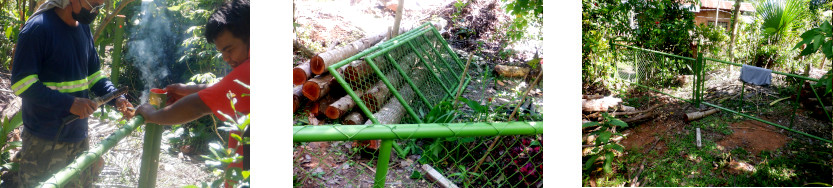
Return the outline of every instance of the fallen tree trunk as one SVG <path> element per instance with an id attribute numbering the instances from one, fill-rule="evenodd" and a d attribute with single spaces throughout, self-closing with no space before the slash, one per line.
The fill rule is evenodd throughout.
<path id="1" fill-rule="evenodd" d="M 359 97 L 365 104 L 371 112 L 376 112 L 383 103 L 382 102 L 386 101 L 388 97 L 391 93 L 389 89 L 381 79 L 369 89 L 364 94 Z M 397 86 L 401 78 L 401 76 L 397 73 L 392 73 L 395 75 L 390 75 L 389 82 L 395 87 Z M 409 87 L 406 83 L 402 86 Z"/>
<path id="2" fill-rule="evenodd" d="M 617 105 L 622 102 L 622 99 L 608 96 L 609 97 L 605 97 L 597 99 L 582 99 L 582 111 L 591 112 L 597 112 L 602 111 L 600 112 L 608 111 L 609 108 Z"/>
<path id="3" fill-rule="evenodd" d="M 700 119 L 707 116 L 715 113 L 719 111 L 719 109 L 715 108 L 712 109 L 704 111 L 700 111 L 696 112 L 686 113 L 685 117 L 685 121 L 688 122 Z"/>
<path id="4" fill-rule="evenodd" d="M 349 95 L 344 95 L 344 96 L 340 98 L 336 101 L 330 104 L 326 109 L 325 114 L 328 118 L 333 119 L 338 119 L 345 115 L 348 112 L 353 109 L 356 105 L 355 101 L 353 101 L 351 96 Z M 358 96 L 362 96 L 364 92 L 360 90 L 356 92 L 357 97 Z"/>
<path id="5" fill-rule="evenodd" d="M 362 60 L 356 60 L 347 65 L 345 65 L 346 67 L 343 73 L 345 80 L 349 81 L 354 82 L 361 80 L 361 79 L 366 77 L 373 72 L 373 71 L 369 64 L 368 64 Z"/>
<path id="6" fill-rule="evenodd" d="M 363 121 L 364 123 L 365 119 L 363 115 L 359 112 L 353 112 L 343 118 L 342 124 L 347 125 L 360 125 Z"/>
<path id="7" fill-rule="evenodd" d="M 657 104 L 655 105 L 648 108 L 648 109 L 636 111 L 637 110 L 618 112 L 611 112 L 608 114 L 614 117 L 626 115 L 631 115 L 640 114 L 652 111 L 660 106 L 661 106 L 661 104 Z M 602 117 L 601 113 L 599 112 L 598 112 L 585 116 L 588 118 L 597 119 Z"/>
<path id="8" fill-rule="evenodd" d="M 309 62 L 305 62 L 293 68 L 293 84 L 296 85 L 301 85 L 312 77 L 313 75 L 310 69 L 310 64 Z"/>
<path id="9" fill-rule="evenodd" d="M 504 77 L 525 77 L 530 71 L 530 69 L 526 67 L 511 66 L 505 65 L 496 65 L 494 68 L 496 72 L 500 75 Z"/>
<path id="10" fill-rule="evenodd" d="M 657 114 L 654 112 L 650 112 L 646 113 L 640 114 L 630 118 L 623 119 L 621 120 L 629 124 L 639 122 L 646 120 L 650 118 L 655 118 L 653 117 Z"/>
<path id="11" fill-rule="evenodd" d="M 340 61 L 348 58 L 376 44 L 386 37 L 385 35 L 374 35 L 376 36 L 371 36 L 360 39 L 352 43 L 342 47 L 322 53 L 316 55 L 310 60 L 311 69 L 314 74 L 322 74 L 326 72 L 326 68 Z"/>
<path id="12" fill-rule="evenodd" d="M 302 93 L 302 86 L 297 86 L 293 88 L 293 113 L 297 111 L 297 109 L 301 106 L 305 99 Z"/>

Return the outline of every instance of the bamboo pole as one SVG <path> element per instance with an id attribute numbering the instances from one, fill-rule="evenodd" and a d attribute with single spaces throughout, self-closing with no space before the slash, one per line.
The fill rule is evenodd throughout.
<path id="1" fill-rule="evenodd" d="M 115 39 L 113 45 L 112 61 L 110 81 L 115 85 L 119 85 L 119 79 L 121 71 L 121 61 L 124 37 L 124 30 L 123 26 L 125 22 L 125 15 L 117 15 L 115 23 L 117 27 L 115 27 L 114 32 Z"/>
<path id="2" fill-rule="evenodd" d="M 63 187 L 85 169 L 91 166 L 96 161 L 106 152 L 113 148 L 119 141 L 136 129 L 140 125 L 144 124 L 144 118 L 140 115 L 136 115 L 134 119 L 118 130 L 103 140 L 100 145 L 80 155 L 71 163 L 66 167 L 54 174 L 39 185 L 38 187 Z"/>

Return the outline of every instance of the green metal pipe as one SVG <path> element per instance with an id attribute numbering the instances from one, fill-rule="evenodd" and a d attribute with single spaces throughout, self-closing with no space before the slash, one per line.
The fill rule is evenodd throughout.
<path id="1" fill-rule="evenodd" d="M 440 59 L 443 63 L 448 64 L 448 63 L 445 59 L 444 57 L 443 59 L 441 53 L 437 50 L 436 49 L 434 46 L 429 44 L 430 45 L 428 45 L 434 54 L 437 54 L 439 60 Z M 426 43 L 428 43 L 427 40 Z M 462 71 L 462 70 L 463 69 L 459 70 Z"/>
<path id="2" fill-rule="evenodd" d="M 830 115 L 824 107 L 825 106 L 822 99 L 818 94 L 815 88 L 811 83 L 810 85 L 811 89 L 818 100 L 822 108 L 824 114 L 827 116 L 828 120 L 833 121 L 833 120 Z"/>
<path id="3" fill-rule="evenodd" d="M 410 37 L 417 35 L 418 31 L 425 30 L 425 23 L 421 26 L 410 31 L 402 34 L 369 48 L 357 54 L 332 65 L 330 67 L 337 69 L 351 62 L 361 58 L 366 55 L 376 51 L 383 48 L 396 44 L 402 39 Z"/>
<path id="4" fill-rule="evenodd" d="M 448 81 L 448 78 L 446 77 L 442 74 L 438 74 L 439 70 L 437 65 L 431 61 L 428 60 L 424 58 L 424 56 L 417 51 L 415 46 L 412 43 L 408 42 L 408 44 L 413 51 L 417 54 L 417 56 L 426 67 L 426 69 L 433 73 L 434 76 L 437 77 L 437 81 L 444 87 L 449 94 L 453 93 L 443 81 L 444 80 L 439 78 L 441 77 L 446 78 L 445 81 L 448 82 L 453 83 L 453 81 Z"/>
<path id="5" fill-rule="evenodd" d="M 121 61 L 123 45 L 124 35 L 124 31 L 123 26 L 125 22 L 125 15 L 117 15 L 115 18 L 115 28 L 114 34 L 115 38 L 112 56 L 111 74 L 110 78 L 111 82 L 115 85 L 119 85 L 119 79 L 121 71 L 120 72 L 121 66 Z"/>
<path id="6" fill-rule="evenodd" d="M 747 118 L 762 122 L 786 130 L 806 136 L 829 143 L 833 143 L 833 141 L 805 133 L 800 131 L 794 130 L 775 123 L 771 122 L 758 118 L 742 113 L 726 108 L 706 102 L 703 102 L 705 105 L 720 109 L 721 110 L 730 112 L 739 115 L 743 116 Z"/>
<path id="7" fill-rule="evenodd" d="M 429 103 L 427 99 L 410 78 L 405 72 L 398 64 L 390 55 L 391 54 L 387 53 L 386 52 L 385 57 L 390 62 L 400 75 L 418 96 L 421 100 L 426 106 L 433 106 L 433 105 Z"/>
<path id="8" fill-rule="evenodd" d="M 440 54 L 436 53 L 436 56 L 439 56 L 433 60 L 432 61 L 434 65 L 444 65 L 445 68 L 450 72 L 454 71 L 453 70 L 449 64 L 448 65 L 445 61 L 435 60 L 438 59 L 442 59 Z M 415 52 L 423 54 L 427 54 L 426 55 L 427 58 L 429 53 L 425 50 L 423 49 L 422 45 L 416 45 L 410 44 L 415 50 Z M 411 43 L 415 40 L 419 39 L 423 39 L 423 40 L 424 45 L 426 40 L 428 39 L 424 39 L 426 37 L 422 36 L 424 37 L 418 37 L 413 40 L 409 41 L 409 43 Z M 455 77 L 451 80 L 458 80 L 460 79 L 458 75 L 452 73 L 450 74 Z M 454 81 L 450 81 L 450 83 L 454 84 L 458 84 L 459 83 L 454 83 Z M 445 75 L 447 74 L 442 74 Z"/>
<path id="9" fill-rule="evenodd" d="M 368 63 L 375 72 L 380 76 L 380 80 L 382 80 L 384 84 L 388 87 L 390 92 L 399 100 L 401 105 L 405 108 L 409 115 L 410 115 L 419 122 L 421 123 L 420 117 L 416 115 L 416 114 L 407 101 L 404 100 L 400 93 L 399 93 L 397 88 L 393 86 L 387 78 L 373 61 L 372 59 L 368 58 L 366 58 L 366 63 Z"/>
<path id="10" fill-rule="evenodd" d="M 364 103 L 345 80 L 344 79 L 341 75 L 337 73 L 336 68 L 337 68 L 334 64 L 333 66 L 327 67 L 328 71 L 334 74 L 331 74 L 344 89 L 347 93 L 353 100 L 360 109 L 366 116 L 369 120 L 375 124 L 379 124 L 380 122 L 374 117 L 372 112 L 368 109 Z"/>
<path id="11" fill-rule="evenodd" d="M 812 78 L 800 75 L 793 74 L 781 72 L 773 70 L 772 71 L 773 74 L 778 74 L 793 77 L 811 81 L 819 82 L 819 80 L 817 79 Z M 720 60 L 709 58 L 705 58 L 706 60 L 713 61 L 717 62 L 731 65 L 738 66 L 742 67 L 744 65 L 740 64 L 731 62 Z"/>
<path id="12" fill-rule="evenodd" d="M 382 140 L 379 152 L 379 157 L 377 161 L 376 168 L 376 173 L 374 181 L 374 188 L 383 188 L 385 184 L 387 171 L 388 171 L 388 166 L 390 158 L 391 148 L 393 144 L 393 140 L 386 139 L 388 140 Z"/>
<path id="13" fill-rule="evenodd" d="M 414 38 L 419 36 L 423 34 L 428 31 L 430 30 L 428 29 L 420 29 L 422 30 L 414 31 L 409 31 L 410 35 L 404 37 L 398 40 L 389 42 L 393 43 L 380 49 L 369 55 L 367 55 L 367 57 L 374 58 L 379 56 L 385 53 L 406 43 Z"/>
<path id="14" fill-rule="evenodd" d="M 369 125 L 331 125 L 309 126 L 293 126 L 293 142 L 341 141 L 354 140 L 375 140 L 380 139 L 385 140 L 398 139 L 435 138 L 458 137 L 493 136 L 526 135 L 543 134 L 543 122 L 488 122 L 466 123 L 412 124 Z"/>
<path id="15" fill-rule="evenodd" d="M 674 57 L 688 60 L 695 61 L 696 59 L 690 57 L 686 57 L 672 54 L 661 52 L 653 50 L 645 49 L 631 46 L 613 43 L 610 43 L 614 45 L 632 49 L 637 50 L 654 53 L 666 56 Z"/>
<path id="16" fill-rule="evenodd" d="M 128 135 L 138 127 L 144 123 L 144 119 L 141 115 L 137 115 L 127 124 L 113 133 L 102 141 L 98 146 L 87 151 L 78 156 L 75 160 L 66 167 L 54 174 L 45 181 L 41 183 L 38 187 L 64 187 L 68 182 L 76 177 L 80 173 L 91 165 L 100 158 L 103 154 L 111 149 L 121 140 Z"/>
<path id="17" fill-rule="evenodd" d="M 425 67 L 426 65 L 426 69 L 435 79 L 443 88 L 446 92 L 447 94 L 451 94 L 452 93 L 451 91 L 445 84 L 435 71 L 432 65 L 428 64 L 430 63 L 422 57 L 420 56 L 418 56 L 418 57 L 423 64 Z"/>
<path id="18" fill-rule="evenodd" d="M 451 49 L 447 42 L 441 37 L 442 35 L 433 27 L 429 28 L 431 29 L 434 35 L 437 39 L 437 40 L 441 42 L 443 46 L 449 54 L 455 61 L 459 68 L 462 70 L 464 66 L 460 60 L 457 56 L 455 52 Z"/>

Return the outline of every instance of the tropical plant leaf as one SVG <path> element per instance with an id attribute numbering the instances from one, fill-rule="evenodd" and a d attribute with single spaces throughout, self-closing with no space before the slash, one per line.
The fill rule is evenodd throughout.
<path id="1" fill-rule="evenodd" d="M 609 174 L 610 173 L 612 173 L 612 163 L 614 155 L 612 152 L 607 152 L 605 156 L 604 171 Z"/>
<path id="2" fill-rule="evenodd" d="M 611 144 L 611 149 L 613 149 L 617 151 L 622 152 L 624 151 L 624 147 L 618 144 Z"/>
<path id="3" fill-rule="evenodd" d="M 607 142 L 612 134 L 611 132 L 606 131 L 601 133 L 600 133 L 597 139 L 596 140 L 596 145 L 601 145 Z"/>
<path id="4" fill-rule="evenodd" d="M 616 126 L 623 127 L 623 128 L 628 126 L 626 122 L 614 118 L 609 121 L 609 123 Z"/>
<path id="5" fill-rule="evenodd" d="M 584 123 L 582 126 L 582 128 L 585 128 L 599 125 L 601 123 L 597 122 L 586 122 L 588 123 Z"/>
<path id="6" fill-rule="evenodd" d="M 584 170 L 586 170 L 590 169 L 590 168 L 594 162 L 598 159 L 599 155 L 595 155 L 593 156 L 592 156 L 586 161 L 584 166 Z"/>

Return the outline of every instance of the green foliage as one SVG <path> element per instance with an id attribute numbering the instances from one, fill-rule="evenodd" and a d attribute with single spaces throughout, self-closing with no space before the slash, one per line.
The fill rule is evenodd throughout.
<path id="1" fill-rule="evenodd" d="M 542 32 L 543 20 L 543 0 L 514 0 L 506 4 L 506 11 L 515 17 L 508 27 L 506 33 L 507 36 L 510 41 L 517 41 L 525 37 L 529 37 L 532 35 L 528 33 L 527 29 L 531 24 L 535 24 Z M 544 35 L 539 34 L 537 39 L 542 40 Z M 507 0 L 503 0 L 503 2 L 507 2 Z"/>
<path id="2" fill-rule="evenodd" d="M 609 44 L 609 40 L 615 40 L 626 28 L 628 20 L 627 15 L 621 9 L 621 2 L 617 0 L 583 0 L 582 9 L 582 78 L 587 83 L 601 83 L 615 80 L 612 76 L 615 71 L 614 63 L 615 53 Z"/>
<path id="3" fill-rule="evenodd" d="M 797 44 L 793 49 L 799 49 L 806 44 L 806 46 L 799 55 L 802 56 L 806 56 L 820 51 L 828 59 L 833 60 L 833 27 L 830 22 L 824 21 L 819 27 L 806 31 L 801 35 L 802 41 Z M 833 92 L 833 70 L 829 70 L 816 84 L 817 87 L 822 87 L 826 88 L 825 94 Z"/>
<path id="4" fill-rule="evenodd" d="M 755 7 L 759 17 L 763 22 L 762 29 L 764 37 L 776 42 L 782 38 L 785 35 L 791 32 L 796 28 L 792 27 L 802 19 L 807 16 L 807 4 L 799 0 L 766 0 Z"/>
<path id="5" fill-rule="evenodd" d="M 218 187 L 224 182 L 233 182 L 235 187 L 248 187 L 250 182 L 250 171 L 242 169 L 238 167 L 228 168 L 228 164 L 240 162 L 244 157 L 236 153 L 236 148 L 228 148 L 228 146 L 215 142 L 209 144 L 210 151 L 211 155 L 201 155 L 205 160 L 206 165 L 213 170 L 214 174 L 220 177 L 210 183 L 202 183 L 202 187 Z M 232 100 L 230 95 L 230 104 L 235 112 L 234 116 L 221 113 L 226 119 L 223 126 L 219 129 L 230 132 L 234 131 L 242 133 L 246 132 L 249 128 L 250 122 L 250 115 L 243 114 L 236 111 L 234 107 L 236 100 Z M 230 137 L 238 141 L 238 145 L 247 145 L 251 143 L 250 137 L 241 135 L 231 132 Z"/>
<path id="6" fill-rule="evenodd" d="M 10 149 L 17 148 L 21 147 L 22 142 L 18 141 L 12 142 L 7 142 L 8 140 L 7 136 L 15 129 L 22 125 L 22 115 L 19 113 L 14 116 L 10 118 L 4 117 L 0 120 L 0 138 L 0 147 L 2 152 L 0 152 L 0 168 L 4 171 L 14 172 L 18 170 L 18 164 L 11 161 L 11 156 L 9 152 Z"/>
<path id="7" fill-rule="evenodd" d="M 614 130 L 618 127 L 623 128 L 628 126 L 626 123 L 607 114 L 608 113 L 603 113 L 604 122 L 590 122 L 583 124 L 583 128 L 595 126 L 599 126 L 601 128 L 588 134 L 597 136 L 592 151 L 584 165 L 583 170 L 588 171 L 593 171 L 593 167 L 596 161 L 604 157 L 603 168 L 606 173 L 612 173 L 612 163 L 615 156 L 614 150 L 620 153 L 624 152 L 624 147 L 617 143 L 610 141 L 610 138 L 615 135 L 624 136 Z"/>

